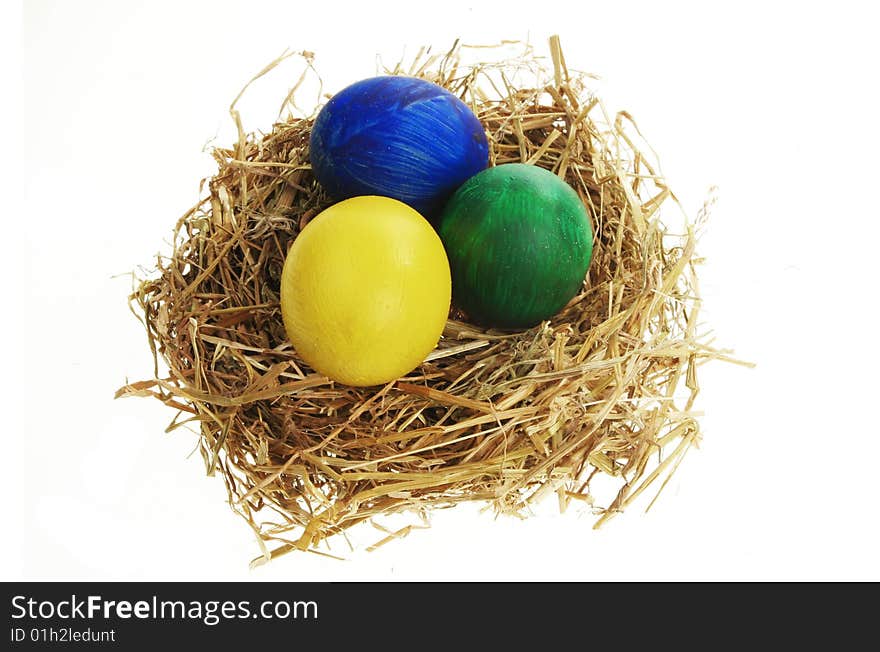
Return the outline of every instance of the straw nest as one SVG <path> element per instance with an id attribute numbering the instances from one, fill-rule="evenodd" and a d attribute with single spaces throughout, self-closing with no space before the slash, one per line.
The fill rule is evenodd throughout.
<path id="1" fill-rule="evenodd" d="M 562 507 L 581 500 L 597 517 L 596 526 L 623 510 L 652 484 L 656 494 L 701 434 L 693 407 L 699 363 L 722 356 L 697 333 L 698 295 L 694 270 L 695 228 L 685 220 L 675 232 L 662 216 L 664 205 L 680 210 L 628 113 L 609 114 L 588 88 L 589 76 L 567 69 L 557 38 L 552 38 L 549 60 L 525 45 L 516 57 L 465 64 L 463 53 L 486 57 L 495 51 L 457 47 L 442 55 L 420 50 L 412 64 L 382 71 L 425 77 L 451 90 L 473 108 L 489 136 L 491 164 L 525 162 L 553 170 L 577 191 L 594 219 L 594 257 L 581 292 L 554 318 L 522 333 L 483 330 L 452 312 L 436 350 L 412 374 L 381 387 L 353 388 L 335 383 L 307 368 L 288 343 L 280 315 L 278 289 L 285 252 L 305 224 L 331 202 L 310 175 L 308 141 L 315 110 L 301 118 L 285 115 L 265 134 L 245 133 L 233 104 L 239 139 L 233 147 L 212 150 L 219 169 L 205 184 L 204 199 L 177 222 L 171 255 L 159 258 L 157 269 L 137 281 L 130 303 L 145 325 L 155 364 L 155 378 L 125 385 L 118 396 L 154 396 L 178 412 L 168 429 L 188 424 L 200 433 L 199 446 L 209 474 L 222 474 L 232 506 L 255 530 L 263 552 L 256 564 L 293 550 L 318 551 L 318 543 L 372 518 L 412 509 L 421 514 L 464 501 L 483 501 L 503 513 L 528 514 L 530 504 L 551 493 Z M 315 75 L 311 53 L 303 53 L 305 75 Z M 593 486 L 613 487 L 603 503 Z M 535 79 L 521 88 L 512 79 Z M 293 108 L 294 90 L 285 103 Z"/>

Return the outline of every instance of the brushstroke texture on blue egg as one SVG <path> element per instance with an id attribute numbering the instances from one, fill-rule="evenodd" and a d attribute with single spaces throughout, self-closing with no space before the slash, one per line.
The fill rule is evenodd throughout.
<path id="1" fill-rule="evenodd" d="M 332 97 L 318 114 L 310 138 L 310 156 L 315 177 L 335 201 L 362 195 L 379 195 L 394 198 L 411 206 L 429 218 L 435 216 L 447 198 L 467 179 L 486 168 L 488 161 L 488 142 L 482 125 L 467 105 L 449 91 L 429 81 L 405 76 L 381 76 L 363 80 L 349 86 Z"/>

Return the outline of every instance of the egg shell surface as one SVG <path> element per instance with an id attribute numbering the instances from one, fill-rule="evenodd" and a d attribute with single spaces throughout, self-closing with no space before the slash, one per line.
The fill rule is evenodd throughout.
<path id="1" fill-rule="evenodd" d="M 310 136 L 310 159 L 315 176 L 330 196 L 337 200 L 364 195 L 378 195 L 397 199 L 409 205 L 430 219 L 435 218 L 445 201 L 467 179 L 486 168 L 488 161 L 488 141 L 482 125 L 468 106 L 451 92 L 427 80 L 404 76 L 380 76 L 359 81 L 336 93 L 319 112 Z"/>
<path id="2" fill-rule="evenodd" d="M 450 270 L 443 246 L 434 228 L 413 209 L 394 199 L 374 196 L 354 197 L 327 208 L 306 225 L 288 250 L 283 269 L 280 288 L 281 310 L 285 329 L 297 353 L 316 371 L 346 385 L 367 386 L 387 383 L 414 370 L 437 345 L 447 319 L 451 296 Z"/>
<path id="3" fill-rule="evenodd" d="M 439 220 L 439 233 L 447 251 L 453 279 L 453 302 L 466 313 L 471 320 L 484 325 L 512 329 L 531 327 L 559 312 L 581 289 L 592 257 L 592 228 L 587 210 L 577 194 L 568 184 L 551 172 L 536 166 L 514 163 L 490 168 L 471 178 L 449 200 Z"/>

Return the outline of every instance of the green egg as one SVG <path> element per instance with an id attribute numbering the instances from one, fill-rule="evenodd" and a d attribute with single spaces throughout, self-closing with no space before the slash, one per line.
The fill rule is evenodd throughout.
<path id="1" fill-rule="evenodd" d="M 438 231 L 447 252 L 452 274 L 453 301 L 472 321 L 487 326 L 510 329 L 529 328 L 558 313 L 582 287 L 592 256 L 592 227 L 586 208 L 575 191 L 555 174 L 540 167 L 517 163 L 500 165 L 480 172 L 463 184 L 448 201 L 439 220 Z"/>

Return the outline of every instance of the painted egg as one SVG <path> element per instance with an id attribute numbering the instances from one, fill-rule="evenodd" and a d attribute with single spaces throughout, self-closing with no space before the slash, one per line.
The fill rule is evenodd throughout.
<path id="1" fill-rule="evenodd" d="M 341 383 L 356 386 L 369 386 L 389 382 L 415 369 L 436 346 L 446 322 L 451 300 L 451 279 L 447 257 L 436 231 L 419 213 L 399 201 L 383 197 L 367 196 L 352 198 L 329 207 L 307 224 L 288 250 L 282 273 L 280 292 L 282 316 L 286 332 L 297 353 L 313 369 Z"/>
<path id="2" fill-rule="evenodd" d="M 488 169 L 471 178 L 452 196 L 439 219 L 439 232 L 447 251 L 453 279 L 453 302 L 475 322 L 501 328 L 527 328 L 553 316 L 581 289 L 592 255 L 592 228 L 585 206 L 575 191 L 555 174 L 542 168 L 523 164 L 505 164 Z"/>
<path id="3" fill-rule="evenodd" d="M 310 158 L 315 177 L 331 197 L 337 200 L 363 195 L 378 195 L 397 199 L 409 205 L 430 219 L 434 218 L 444 202 L 463 182 L 486 167 L 488 163 L 488 141 L 482 125 L 467 105 L 449 91 L 429 81 L 405 76 L 381 76 L 360 81 L 335 94 L 318 114 L 310 136 Z"/>

